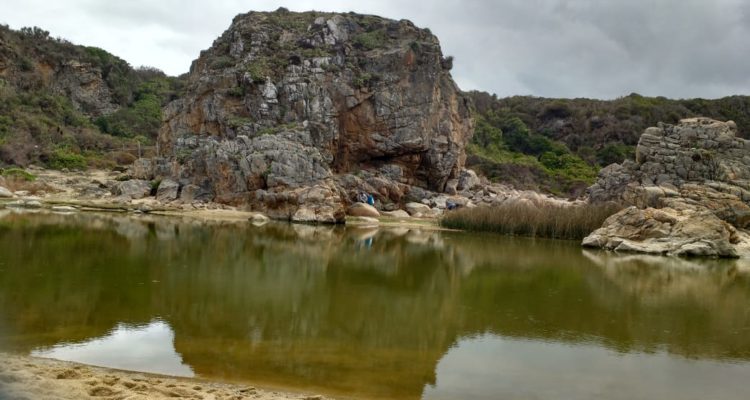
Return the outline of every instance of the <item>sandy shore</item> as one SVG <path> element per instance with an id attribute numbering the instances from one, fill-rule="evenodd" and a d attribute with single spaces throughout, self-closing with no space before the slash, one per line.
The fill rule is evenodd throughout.
<path id="1" fill-rule="evenodd" d="M 126 400 L 171 399 L 178 398 L 182 399 L 231 400 L 251 399 L 270 400 L 322 400 L 327 398 L 320 395 L 308 394 L 296 394 L 262 390 L 249 386 L 226 384 L 190 378 L 179 378 L 102 368 L 54 360 L 7 354 L 0 354 L 0 400 L 53 400 L 95 399 Z"/>

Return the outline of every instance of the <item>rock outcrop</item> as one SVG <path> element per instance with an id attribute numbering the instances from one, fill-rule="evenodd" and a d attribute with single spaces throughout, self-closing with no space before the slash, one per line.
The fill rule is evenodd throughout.
<path id="1" fill-rule="evenodd" d="M 476 185 L 476 176 L 461 174 L 465 157 L 464 148 L 473 131 L 467 103 L 450 76 L 450 60 L 443 57 L 437 38 L 425 29 L 419 29 L 409 22 L 355 14 L 293 13 L 281 9 L 272 13 L 252 12 L 237 16 L 227 31 L 192 64 L 184 97 L 167 105 L 159 138 L 160 158 L 140 162 L 131 175 L 139 179 L 172 178 L 183 186 L 194 185 L 217 201 L 232 204 L 248 204 L 275 217 L 305 221 L 340 222 L 351 199 L 360 191 L 374 194 L 378 208 L 393 209 L 407 200 L 414 187 L 439 192 L 459 186 Z"/>
<path id="2" fill-rule="evenodd" d="M 608 166 L 601 171 L 598 182 L 589 189 L 591 202 L 614 201 L 637 207 L 624 210 L 607 220 L 603 227 L 584 240 L 584 245 L 624 251 L 688 255 L 731 257 L 745 254 L 746 235 L 743 231 L 750 223 L 750 141 L 736 137 L 736 125 L 732 122 L 721 122 L 705 118 L 684 119 L 677 125 L 661 124 L 657 127 L 647 129 L 641 137 L 636 152 L 636 160 Z"/>

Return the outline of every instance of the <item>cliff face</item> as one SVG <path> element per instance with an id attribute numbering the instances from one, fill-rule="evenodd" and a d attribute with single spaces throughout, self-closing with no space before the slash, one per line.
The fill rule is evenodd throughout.
<path id="1" fill-rule="evenodd" d="M 183 187 L 190 185 L 191 191 L 226 203 L 252 203 L 274 215 L 299 220 L 340 221 L 341 206 L 358 191 L 372 192 L 382 207 L 401 203 L 413 186 L 437 191 L 454 190 L 464 162 L 464 147 L 473 132 L 467 103 L 450 76 L 451 59 L 443 58 L 436 36 L 407 22 L 353 14 L 292 13 L 282 10 L 272 13 L 253 12 L 237 16 L 227 31 L 192 64 L 185 96 L 165 108 L 165 122 L 159 134 L 160 158 L 152 165 L 140 161 L 142 174 L 176 178 Z"/>

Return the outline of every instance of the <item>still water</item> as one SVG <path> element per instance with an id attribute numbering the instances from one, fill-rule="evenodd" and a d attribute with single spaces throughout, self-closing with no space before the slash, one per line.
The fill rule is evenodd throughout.
<path id="1" fill-rule="evenodd" d="M 576 243 L 421 230 L 332 228 L 279 224 L 209 223 L 171 218 L 98 215 L 15 214 L 0 210 L 0 351 L 22 353 L 124 369 L 217 379 L 363 399 L 750 399 L 750 272 L 737 262 L 679 260 L 644 256 L 617 256 L 581 250 Z"/>

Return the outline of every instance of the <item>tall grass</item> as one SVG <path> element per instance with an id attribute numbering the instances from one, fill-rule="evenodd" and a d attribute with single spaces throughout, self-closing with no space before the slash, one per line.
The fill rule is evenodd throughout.
<path id="1" fill-rule="evenodd" d="M 601 226 L 605 219 L 622 209 L 622 206 L 614 204 L 580 205 L 561 206 L 549 204 L 539 205 L 529 202 L 518 202 L 489 207 L 466 208 L 448 212 L 440 221 L 441 226 L 454 229 L 492 232 L 510 235 L 580 240 Z"/>

